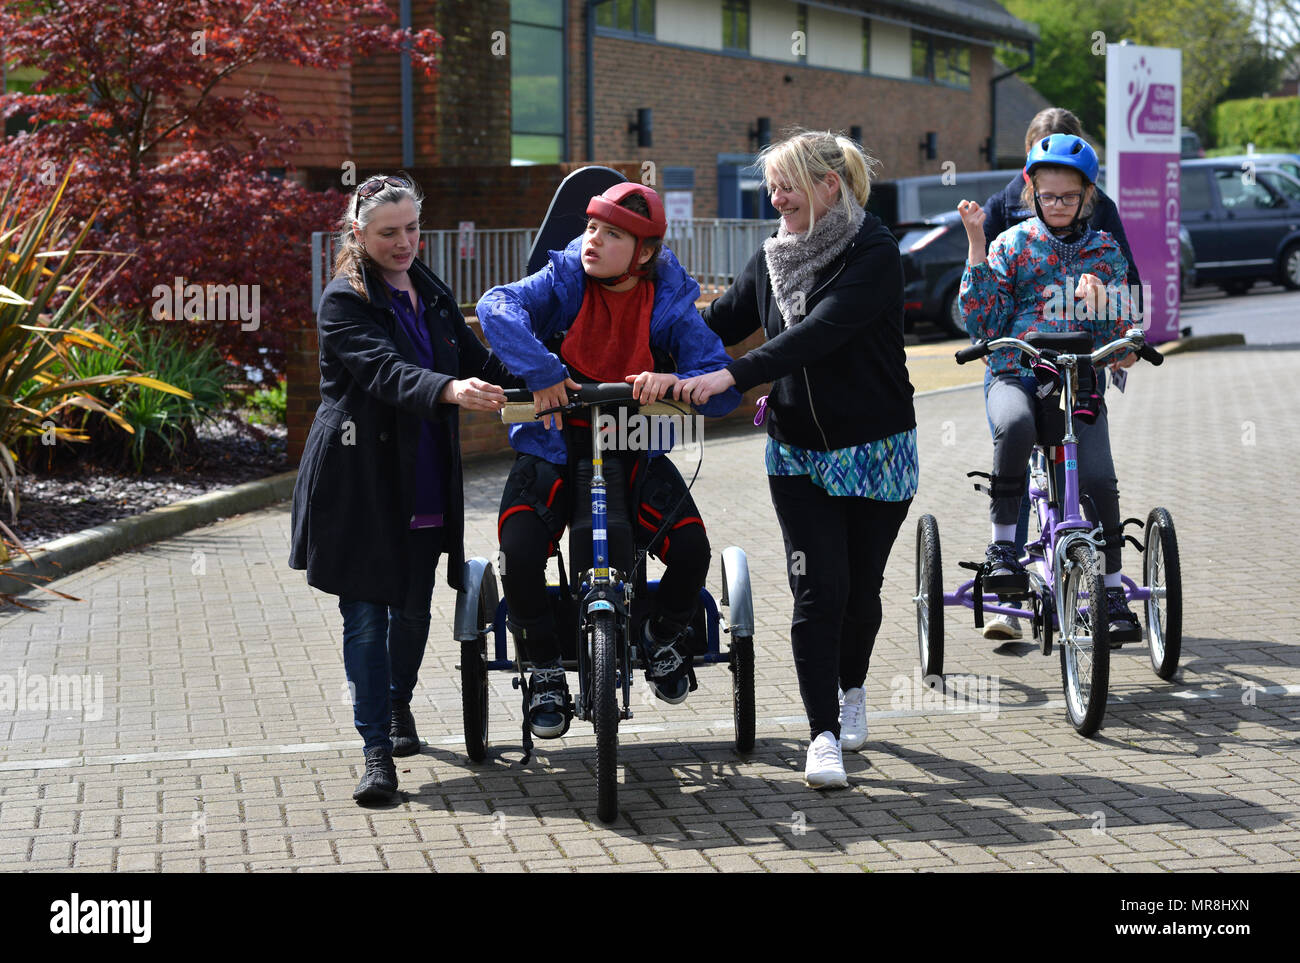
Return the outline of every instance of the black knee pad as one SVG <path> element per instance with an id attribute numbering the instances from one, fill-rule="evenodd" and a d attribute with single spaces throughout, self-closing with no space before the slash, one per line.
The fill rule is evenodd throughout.
<path id="1" fill-rule="evenodd" d="M 992 474 L 989 477 L 988 493 L 991 499 L 1010 498 L 1022 498 L 1026 491 L 1026 474 L 1022 472 L 1011 476 Z"/>

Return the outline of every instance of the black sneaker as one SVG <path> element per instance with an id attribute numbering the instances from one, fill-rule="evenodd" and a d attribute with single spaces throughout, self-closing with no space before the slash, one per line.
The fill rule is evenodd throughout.
<path id="1" fill-rule="evenodd" d="M 365 750 L 365 771 L 354 793 L 354 800 L 359 803 L 368 804 L 393 802 L 397 792 L 397 777 L 392 755 L 381 746 Z"/>
<path id="2" fill-rule="evenodd" d="M 420 751 L 420 741 L 416 730 L 414 718 L 408 703 L 393 701 L 391 712 L 390 736 L 393 746 L 392 755 L 396 757 L 415 755 Z"/>
<path id="3" fill-rule="evenodd" d="M 1019 560 L 1013 543 L 1008 541 L 995 541 L 987 546 L 982 590 L 1011 598 L 1024 595 L 1028 589 L 1028 577 L 1025 569 Z"/>
<path id="4" fill-rule="evenodd" d="M 1117 648 L 1126 642 L 1141 642 L 1142 632 L 1137 616 L 1129 609 L 1123 587 L 1112 587 L 1107 589 L 1107 600 L 1110 648 Z"/>
<path id="5" fill-rule="evenodd" d="M 690 655 L 683 656 L 679 649 L 685 643 L 685 631 L 681 632 L 667 642 L 661 642 L 653 634 L 648 620 L 644 625 L 641 643 L 641 658 L 646 671 L 646 679 L 656 697 L 670 704 L 679 704 L 685 701 L 689 692 L 688 668 L 690 664 Z"/>
<path id="6" fill-rule="evenodd" d="M 528 683 L 529 707 L 528 716 L 530 729 L 535 737 L 542 739 L 560 738 L 568 730 L 571 718 L 568 708 L 569 694 L 563 666 L 538 666 L 533 669 Z"/>

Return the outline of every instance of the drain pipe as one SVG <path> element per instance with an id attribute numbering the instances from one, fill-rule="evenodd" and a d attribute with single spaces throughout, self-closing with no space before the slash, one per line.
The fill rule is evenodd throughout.
<path id="1" fill-rule="evenodd" d="M 987 158 L 989 163 L 990 170 L 996 169 L 996 135 L 997 131 L 996 84 L 1016 74 L 1033 67 L 1035 63 L 1035 43 L 1029 42 L 1029 58 L 1027 62 L 1016 68 L 1008 70 L 991 78 L 990 83 L 990 134 Z"/>
<path id="2" fill-rule="evenodd" d="M 585 40 L 584 59 L 586 123 L 586 155 L 585 160 L 589 163 L 595 163 L 594 102 L 594 75 L 595 7 L 610 0 L 587 0 L 585 7 Z"/>
<path id="3" fill-rule="evenodd" d="M 400 56 L 400 87 L 402 130 L 402 167 L 410 169 L 414 164 L 412 64 L 410 54 L 410 42 L 408 38 L 403 43 Z M 400 27 L 404 30 L 411 30 L 411 0 L 400 0 Z"/>

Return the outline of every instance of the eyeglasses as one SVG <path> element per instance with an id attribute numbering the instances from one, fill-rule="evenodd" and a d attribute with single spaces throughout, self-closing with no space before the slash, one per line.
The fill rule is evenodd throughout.
<path id="1" fill-rule="evenodd" d="M 408 181 L 392 176 L 372 177 L 357 188 L 357 196 L 364 199 L 373 196 L 388 186 L 410 189 L 411 185 Z"/>
<path id="2" fill-rule="evenodd" d="M 1045 207 L 1059 206 L 1068 209 L 1076 207 L 1080 203 L 1082 192 L 1072 192 L 1061 195 L 1035 192 L 1035 198 Z"/>

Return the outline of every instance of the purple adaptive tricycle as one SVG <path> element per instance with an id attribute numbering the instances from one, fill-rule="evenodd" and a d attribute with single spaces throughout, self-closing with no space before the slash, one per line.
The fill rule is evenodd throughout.
<path id="1" fill-rule="evenodd" d="M 917 533 L 915 599 L 921 669 L 925 676 L 942 676 L 944 655 L 943 606 L 962 605 L 974 610 L 976 628 L 982 627 L 985 612 L 1028 619 L 1044 656 L 1051 653 L 1054 631 L 1058 636 L 1067 716 L 1082 736 L 1090 736 L 1100 728 L 1106 707 L 1111 649 L 1104 584 L 1099 558 L 1105 540 L 1100 527 L 1081 516 L 1077 462 L 1078 444 L 1073 421 L 1080 363 L 1100 364 L 1113 354 L 1131 347 L 1145 361 L 1159 366 L 1164 357 L 1144 339 L 1141 329 L 1130 329 L 1124 336 L 1093 352 L 1090 333 L 1030 333 L 1028 341 L 1008 337 L 980 341 L 956 353 L 957 363 L 968 363 L 1006 346 L 1020 349 L 1040 366 L 1049 365 L 1060 376 L 1065 422 L 1064 436 L 1059 445 L 1036 445 L 1031 456 L 1029 494 L 1039 530 L 1038 540 L 1027 543 L 1022 561 L 1029 575 L 1027 596 L 1007 597 L 982 591 L 983 566 L 972 562 L 958 563 L 976 574 L 950 594 L 943 590 L 938 525 L 932 514 L 920 516 Z M 1181 583 L 1176 535 L 1169 511 L 1153 507 L 1146 520 L 1144 544 L 1129 534 L 1124 537 L 1143 553 L 1143 586 L 1123 576 L 1126 599 L 1143 604 L 1150 657 L 1156 674 L 1167 681 L 1176 673 L 1181 645 Z M 1062 465 L 1063 484 L 1059 482 L 1053 465 Z M 1122 527 L 1144 523 L 1130 517 Z M 1027 609 L 1012 606 L 1015 601 L 1027 602 Z"/>

